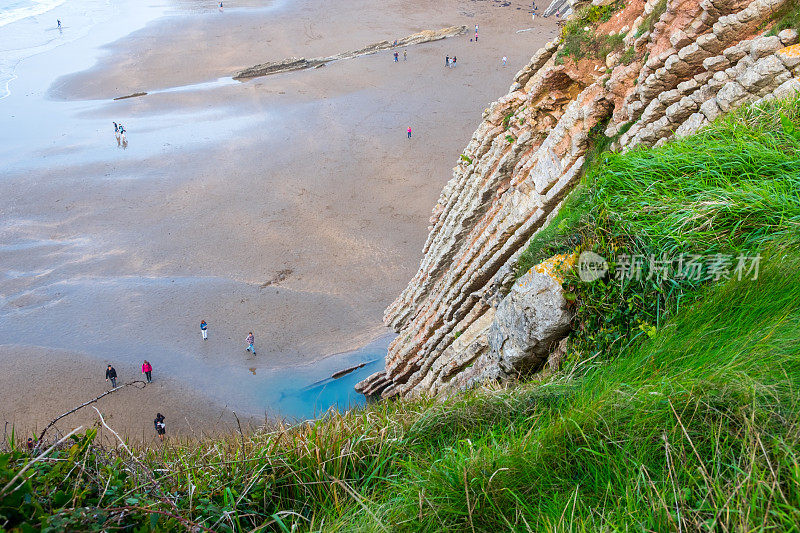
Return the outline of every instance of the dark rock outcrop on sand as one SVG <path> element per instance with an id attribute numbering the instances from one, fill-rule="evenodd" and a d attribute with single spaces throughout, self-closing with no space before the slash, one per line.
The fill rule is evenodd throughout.
<path id="1" fill-rule="evenodd" d="M 332 56 L 307 59 L 303 58 L 290 58 L 278 61 L 263 63 L 240 71 L 233 75 L 233 79 L 245 79 L 292 71 L 316 68 L 336 60 L 349 59 L 378 52 L 384 50 L 435 41 L 464 34 L 467 30 L 467 26 L 454 26 L 437 30 L 425 30 L 400 39 L 396 42 L 384 41 L 372 44 L 354 51 L 345 52 Z"/>

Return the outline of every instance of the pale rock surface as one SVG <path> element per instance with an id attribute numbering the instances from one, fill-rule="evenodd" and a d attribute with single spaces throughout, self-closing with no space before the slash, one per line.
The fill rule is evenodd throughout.
<path id="1" fill-rule="evenodd" d="M 800 91 L 800 47 L 796 30 L 783 30 L 776 37 L 763 34 L 772 19 L 790 0 L 667 0 L 666 11 L 649 27 L 642 26 L 660 2 L 656 0 L 624 2 L 622 12 L 592 31 L 620 34 L 629 26 L 622 45 L 635 48 L 632 63 L 625 65 L 588 56 L 577 62 L 560 56 L 564 45 L 558 38 L 535 53 L 527 66 L 517 73 L 508 92 L 485 110 L 482 121 L 463 152 L 472 163 L 460 160 L 432 212 L 430 231 L 418 272 L 400 296 L 386 309 L 385 322 L 399 334 L 387 353 L 386 368 L 359 384 L 358 390 L 383 397 L 446 393 L 542 367 L 553 346 L 567 334 L 569 319 L 558 284 L 538 277 L 535 293 L 520 291 L 514 276 L 520 255 L 531 238 L 554 218 L 566 194 L 579 182 L 585 156 L 597 131 L 613 136 L 626 129 L 611 146 L 624 152 L 638 146 L 660 146 L 672 138 L 694 134 L 711 121 L 741 105 L 790 96 Z M 571 0 L 555 0 L 545 11 L 570 10 L 577 4 Z"/>

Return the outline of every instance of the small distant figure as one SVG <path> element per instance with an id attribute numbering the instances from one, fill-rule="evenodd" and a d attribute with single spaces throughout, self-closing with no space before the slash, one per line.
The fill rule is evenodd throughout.
<path id="1" fill-rule="evenodd" d="M 35 442 L 34 442 L 33 438 L 29 437 L 27 440 L 26 445 L 29 452 L 32 452 L 35 446 Z"/>
<path id="2" fill-rule="evenodd" d="M 60 31 L 62 29 L 62 25 L 60 19 L 57 19 L 57 26 Z"/>
<path id="3" fill-rule="evenodd" d="M 208 336 L 208 326 L 205 320 L 201 320 L 200 327 L 203 340 L 207 340 Z"/>
<path id="4" fill-rule="evenodd" d="M 450 58 L 448 54 L 446 57 L 446 61 L 445 63 L 447 68 L 451 67 L 450 66 Z"/>
<path id="5" fill-rule="evenodd" d="M 407 138 L 410 139 L 411 139 L 412 135 L 412 129 L 413 128 L 409 127 L 407 129 Z"/>
<path id="6" fill-rule="evenodd" d="M 455 68 L 457 65 L 457 57 L 455 56 L 453 56 L 451 63 L 452 64 L 452 68 Z"/>
<path id="7" fill-rule="evenodd" d="M 157 413 L 156 417 L 154 420 L 154 424 L 155 430 L 159 438 L 162 442 L 164 441 L 165 431 L 165 417 L 161 413 Z"/>
<path id="8" fill-rule="evenodd" d="M 114 128 L 114 134 L 118 144 L 118 148 L 120 145 L 120 130 L 119 125 L 115 122 L 113 122 Z"/>
<path id="9" fill-rule="evenodd" d="M 219 10 L 222 11 L 223 9 L 223 2 L 219 2 Z"/>
<path id="10" fill-rule="evenodd" d="M 399 53 L 395 51 L 393 55 L 394 57 L 394 62 L 398 62 L 399 58 Z"/>
<path id="11" fill-rule="evenodd" d="M 397 47 L 396 46 L 398 45 L 398 41 L 396 38 L 393 43 L 393 46 Z"/>
<path id="12" fill-rule="evenodd" d="M 128 146 L 127 145 L 126 131 L 123 125 L 119 123 L 118 129 L 120 137 L 121 145 L 124 147 Z"/>
<path id="13" fill-rule="evenodd" d="M 252 332 L 249 332 L 248 337 L 247 335 L 246 341 L 248 346 L 245 351 L 251 352 L 255 357 L 256 353 L 254 346 L 254 336 Z"/>
<path id="14" fill-rule="evenodd" d="M 146 360 L 144 360 L 142 367 L 142 371 L 145 375 L 147 383 L 151 383 L 152 381 L 152 365 Z"/>
<path id="15" fill-rule="evenodd" d="M 507 58 L 508 57 L 504 56 L 502 58 L 502 65 L 505 66 L 507 65 Z"/>
<path id="16" fill-rule="evenodd" d="M 478 33 L 476 30 L 475 37 L 475 41 L 477 44 L 478 40 Z"/>
<path id="17" fill-rule="evenodd" d="M 407 59 L 407 50 L 404 50 L 403 54 L 403 58 L 405 62 Z"/>
<path id="18" fill-rule="evenodd" d="M 475 26 L 475 31 L 477 34 L 478 30 L 479 27 L 477 23 Z"/>
<path id="19" fill-rule="evenodd" d="M 112 387 L 112 388 L 116 388 L 117 387 L 116 382 L 117 377 L 117 373 L 113 366 L 110 363 L 107 367 L 106 374 L 106 381 L 111 381 Z"/>

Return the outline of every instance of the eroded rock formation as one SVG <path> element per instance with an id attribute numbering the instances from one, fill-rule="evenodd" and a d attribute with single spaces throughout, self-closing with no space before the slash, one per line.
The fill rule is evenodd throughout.
<path id="1" fill-rule="evenodd" d="M 395 41 L 383 41 L 371 44 L 357 50 L 349 51 L 330 56 L 306 59 L 293 57 L 281 60 L 264 63 L 247 68 L 234 74 L 232 78 L 240 80 L 280 73 L 321 67 L 333 61 L 353 58 L 376 53 L 383 50 L 409 46 L 436 41 L 464 34 L 468 29 L 464 25 L 444 28 L 437 30 L 424 30 Z"/>
<path id="2" fill-rule="evenodd" d="M 534 295 L 520 288 L 525 276 L 515 283 L 516 260 L 532 236 L 555 215 L 563 198 L 579 180 L 585 155 L 597 133 L 617 138 L 615 149 L 660 145 L 674 136 L 690 135 L 718 116 L 745 103 L 788 95 L 800 89 L 800 54 L 797 31 L 787 29 L 772 37 L 764 34 L 789 0 L 637 0 L 619 5 L 609 19 L 583 29 L 593 40 L 610 39 L 623 44 L 609 55 L 573 57 L 562 36 L 540 49 L 515 77 L 509 93 L 490 105 L 432 213 L 429 235 L 418 272 L 401 295 L 386 311 L 385 322 L 400 334 L 389 348 L 385 370 L 360 383 L 357 390 L 386 397 L 442 392 L 543 365 L 555 343 L 567 334 L 560 286 L 550 275 L 534 272 L 527 275 L 536 279 Z M 608 5 L 607 0 L 595 0 L 596 5 Z"/>

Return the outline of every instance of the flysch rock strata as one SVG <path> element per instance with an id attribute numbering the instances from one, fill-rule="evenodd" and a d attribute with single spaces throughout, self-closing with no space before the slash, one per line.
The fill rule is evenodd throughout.
<path id="1" fill-rule="evenodd" d="M 344 59 L 349 59 L 375 53 L 379 51 L 431 42 L 461 35 L 467 32 L 467 26 L 462 25 L 449 27 L 438 30 L 424 30 L 393 42 L 383 41 L 366 46 L 360 49 L 341 53 L 331 56 L 313 58 L 309 59 L 293 57 L 277 61 L 263 63 L 239 71 L 233 75 L 234 79 L 240 80 L 293 71 L 317 68 L 331 62 Z"/>
<path id="2" fill-rule="evenodd" d="M 561 36 L 538 51 L 514 79 L 508 93 L 489 106 L 434 208 L 419 270 L 403 292 L 385 311 L 385 323 L 398 333 L 387 354 L 385 369 L 362 381 L 356 390 L 383 397 L 435 394 L 468 387 L 489 379 L 500 379 L 543 365 L 552 346 L 569 331 L 559 326 L 547 330 L 547 320 L 562 316 L 555 286 L 549 296 L 535 301 L 548 309 L 527 312 L 514 285 L 517 260 L 532 236 L 555 216 L 563 198 L 579 182 L 586 153 L 591 147 L 590 133 L 602 128 L 608 137 L 619 137 L 612 148 L 623 151 L 639 146 L 659 146 L 671 138 L 690 135 L 719 116 L 747 103 L 786 97 L 800 90 L 800 50 L 797 31 L 787 29 L 768 37 L 771 22 L 789 0 L 667 0 L 665 10 L 658 0 L 633 0 L 594 30 L 595 35 L 621 34 L 632 58 L 625 64 L 618 60 L 622 52 L 598 59 L 565 57 Z M 543 340 L 535 336 L 545 330 L 554 333 Z"/>

